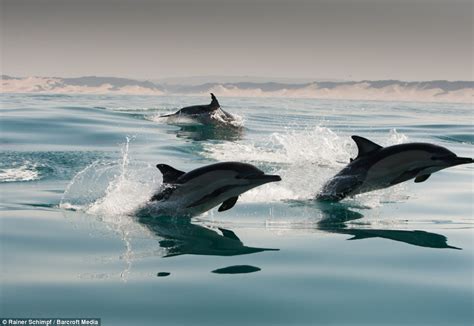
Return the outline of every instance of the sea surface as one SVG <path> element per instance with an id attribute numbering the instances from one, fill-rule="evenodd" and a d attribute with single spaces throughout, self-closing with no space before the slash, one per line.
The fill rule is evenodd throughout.
<path id="1" fill-rule="evenodd" d="M 0 317 L 28 317 L 101 318 L 103 325 L 316 325 L 470 325 L 474 323 L 473 187 L 474 165 L 464 165 L 440 171 L 422 183 L 407 182 L 392 188 L 349 198 L 337 204 L 319 203 L 313 200 L 321 185 L 358 154 L 350 135 L 360 135 L 383 145 L 417 141 L 441 144 L 461 156 L 474 156 L 473 105 L 464 104 L 253 98 L 218 97 L 223 109 L 237 116 L 239 128 L 219 128 L 188 123 L 170 124 L 159 116 L 186 105 L 209 103 L 209 97 L 2 94 L 0 136 Z M 133 213 L 160 187 L 161 175 L 154 165 L 164 163 L 185 171 L 220 161 L 238 161 L 251 163 L 268 173 L 279 174 L 283 180 L 256 188 L 241 196 L 235 207 L 220 214 L 216 209 L 189 220 L 182 218 L 142 218 Z"/>

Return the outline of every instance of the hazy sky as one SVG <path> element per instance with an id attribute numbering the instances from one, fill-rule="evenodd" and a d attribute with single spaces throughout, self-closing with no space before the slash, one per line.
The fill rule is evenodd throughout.
<path id="1" fill-rule="evenodd" d="M 146 79 L 183 76 L 212 75 L 223 75 L 307 78 L 429 80 L 434 79 L 473 80 L 473 1 L 443 0 L 412 0 L 406 1 L 374 0 L 366 1 L 334 0 L 320 1 L 222 0 L 216 1 L 164 0 L 1 0 L 1 47 L 2 73 L 15 76 L 39 75 L 64 77 L 90 75 L 127 77 Z"/>

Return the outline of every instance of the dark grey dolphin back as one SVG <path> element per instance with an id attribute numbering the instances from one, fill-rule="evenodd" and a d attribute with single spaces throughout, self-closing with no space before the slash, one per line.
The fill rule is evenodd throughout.
<path id="1" fill-rule="evenodd" d="M 187 173 L 184 177 L 180 178 L 180 183 L 184 183 L 203 174 L 213 171 L 218 170 L 226 170 L 235 171 L 235 173 L 240 175 L 240 177 L 244 177 L 248 175 L 261 175 L 265 173 L 254 166 L 250 164 L 238 162 L 220 162 L 201 167 L 193 170 Z"/>

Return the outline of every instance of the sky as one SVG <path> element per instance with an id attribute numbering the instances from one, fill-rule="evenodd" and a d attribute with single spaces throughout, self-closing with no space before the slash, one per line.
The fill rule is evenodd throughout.
<path id="1" fill-rule="evenodd" d="M 253 76 L 322 79 L 365 80 L 393 79 L 408 80 L 473 80 L 473 2 L 453 0 L 363 0 L 312 0 L 251 0 L 194 0 L 1 0 L 1 72 L 13 76 L 45 76 L 74 77 L 88 75 L 124 77 L 140 79 L 193 76 Z"/>

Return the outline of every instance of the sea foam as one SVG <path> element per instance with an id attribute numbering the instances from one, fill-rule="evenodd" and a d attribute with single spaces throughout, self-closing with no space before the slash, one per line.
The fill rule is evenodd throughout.
<path id="1" fill-rule="evenodd" d="M 18 167 L 6 168 L 0 168 L 0 182 L 19 182 L 39 180 L 41 178 L 39 172 L 34 164 L 25 164 Z"/>

